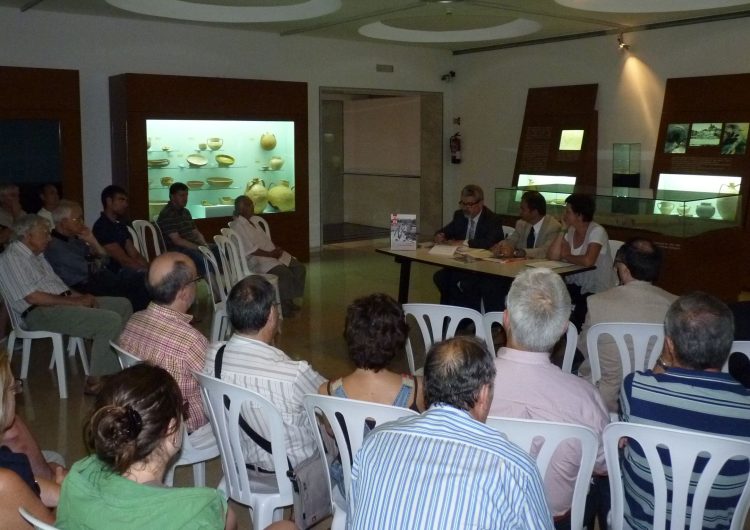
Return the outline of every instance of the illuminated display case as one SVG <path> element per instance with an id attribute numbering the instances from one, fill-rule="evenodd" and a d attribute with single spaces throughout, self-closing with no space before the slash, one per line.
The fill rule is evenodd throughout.
<path id="1" fill-rule="evenodd" d="M 153 218 L 167 202 L 169 186 L 175 182 L 185 183 L 190 190 L 187 208 L 195 219 L 232 215 L 234 199 L 239 195 L 246 195 L 253 199 L 256 214 L 270 214 L 295 211 L 294 123 L 286 121 L 164 120 L 146 120 L 149 216 Z"/>

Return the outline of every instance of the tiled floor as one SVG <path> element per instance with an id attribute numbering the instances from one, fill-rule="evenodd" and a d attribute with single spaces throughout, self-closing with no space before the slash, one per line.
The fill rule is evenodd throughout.
<path id="1" fill-rule="evenodd" d="M 390 258 L 373 252 L 375 247 L 388 245 L 387 240 L 375 240 L 326 246 L 320 253 L 313 255 L 308 266 L 307 291 L 302 310 L 296 316 L 284 320 L 278 346 L 294 358 L 307 360 L 325 377 L 337 377 L 351 370 L 345 351 L 342 333 L 346 306 L 356 297 L 379 291 L 397 296 L 399 266 Z M 18 401 L 18 411 L 26 419 L 42 448 L 57 450 L 65 457 L 69 465 L 86 455 L 82 440 L 82 425 L 92 403 L 91 398 L 84 397 L 81 392 L 83 379 L 79 361 L 71 358 L 67 362 L 69 394 L 68 400 L 59 400 L 55 372 L 48 369 L 49 357 L 49 346 L 40 344 L 33 349 L 28 380 Z M 432 284 L 433 267 L 416 264 L 412 267 L 411 301 L 437 302 L 437 293 Z M 175 485 L 190 485 L 192 481 L 190 468 L 180 468 L 176 474 Z M 220 466 L 217 460 L 208 466 L 208 485 L 216 485 L 220 477 Z M 249 514 L 246 508 L 235 504 L 241 528 L 250 528 Z M 20 374 L 20 353 L 13 357 L 14 374 Z M 210 318 L 203 317 L 200 326 L 210 326 Z M 396 367 L 402 371 L 407 371 L 405 359 Z M 328 528 L 325 521 L 319 528 Z"/>

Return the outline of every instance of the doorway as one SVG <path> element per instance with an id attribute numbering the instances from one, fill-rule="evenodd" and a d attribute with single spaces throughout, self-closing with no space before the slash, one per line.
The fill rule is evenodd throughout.
<path id="1" fill-rule="evenodd" d="M 325 244 L 366 239 L 386 238 L 390 234 L 390 213 L 413 213 L 417 215 L 419 233 L 431 234 L 439 228 L 442 217 L 442 113 L 442 94 L 410 92 L 320 88 L 321 204 L 321 242 Z"/>

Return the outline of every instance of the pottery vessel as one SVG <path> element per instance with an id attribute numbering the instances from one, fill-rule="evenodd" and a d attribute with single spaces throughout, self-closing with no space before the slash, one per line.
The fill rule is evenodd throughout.
<path id="1" fill-rule="evenodd" d="M 245 194 L 248 197 L 253 201 L 254 207 L 254 213 L 258 214 L 264 211 L 269 201 L 268 199 L 269 193 L 268 189 L 267 189 L 263 180 L 259 178 L 253 178 L 252 181 L 247 183 Z"/>
<path id="2" fill-rule="evenodd" d="M 272 185 L 268 192 L 268 202 L 277 209 L 282 212 L 294 211 L 295 207 L 295 194 L 293 189 L 289 187 L 289 182 L 286 180 L 281 180 L 277 185 Z"/>
<path id="3" fill-rule="evenodd" d="M 217 150 L 221 148 L 223 144 L 223 140 L 217 137 L 207 138 L 206 144 L 209 149 L 213 151 Z"/>
<path id="4" fill-rule="evenodd" d="M 667 215 L 671 214 L 674 208 L 674 204 L 670 202 L 659 202 L 657 205 L 661 213 Z"/>
<path id="5" fill-rule="evenodd" d="M 720 187 L 719 193 L 724 194 L 730 194 L 735 196 L 720 198 L 716 199 L 716 204 L 719 215 L 723 220 L 734 220 L 736 216 L 738 201 L 739 185 L 736 183 L 729 183 Z"/>
<path id="6" fill-rule="evenodd" d="M 170 185 L 174 183 L 174 178 L 170 177 L 162 177 L 160 180 L 161 185 L 164 186 L 172 186 Z"/>
<path id="7" fill-rule="evenodd" d="M 696 208 L 696 213 L 698 217 L 706 219 L 712 218 L 717 209 L 710 203 L 706 202 L 702 202 Z"/>
<path id="8" fill-rule="evenodd" d="M 275 135 L 269 132 L 266 132 L 261 136 L 260 141 L 260 145 L 262 149 L 269 151 L 276 147 L 277 143 Z"/>
<path id="9" fill-rule="evenodd" d="M 677 206 L 677 209 L 678 215 L 683 216 L 689 216 L 691 212 L 691 205 L 684 204 Z"/>
<path id="10" fill-rule="evenodd" d="M 284 163 L 284 161 L 281 157 L 275 156 L 274 155 L 269 161 L 268 165 L 271 170 L 280 170 Z"/>

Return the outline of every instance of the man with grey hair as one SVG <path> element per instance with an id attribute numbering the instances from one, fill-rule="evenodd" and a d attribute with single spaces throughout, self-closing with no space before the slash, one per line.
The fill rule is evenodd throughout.
<path id="1" fill-rule="evenodd" d="M 43 254 L 50 240 L 49 223 L 42 217 L 32 214 L 20 217 L 13 225 L 14 240 L 0 256 L 0 290 L 13 311 L 25 321 L 27 329 L 57 332 L 68 335 L 93 339 L 90 370 L 92 375 L 87 380 L 86 390 L 94 391 L 100 384 L 100 376 L 120 370 L 117 360 L 109 345 L 110 340 L 115 339 L 133 311 L 127 299 L 116 297 L 95 297 L 89 294 L 81 294 L 69 288 L 52 269 Z"/>
<path id="2" fill-rule="evenodd" d="M 493 397 L 495 370 L 492 356 L 484 343 L 473 337 L 459 336 L 432 346 L 427 355 L 424 371 L 424 393 L 429 409 L 421 415 L 411 415 L 376 427 L 367 437 L 353 460 L 347 524 L 351 530 L 378 528 L 396 530 L 503 528 L 552 529 L 552 521 L 545 500 L 540 476 L 532 457 L 485 424 Z"/>
<path id="3" fill-rule="evenodd" d="M 550 354 L 556 342 L 567 329 L 571 308 L 570 296 L 561 277 L 548 269 L 528 269 L 515 278 L 508 294 L 503 322 L 508 339 L 506 347 L 500 349 L 496 361 L 495 393 L 490 410 L 490 415 L 578 424 L 591 428 L 601 440 L 602 431 L 609 421 L 609 415 L 600 395 L 591 383 L 568 373 L 564 373 L 550 361 Z M 568 524 L 581 448 L 571 444 L 563 446 L 555 454 L 553 464 L 545 480 L 547 498 L 558 528 Z M 607 470 L 601 441 L 594 470 L 595 475 L 606 475 Z"/>

